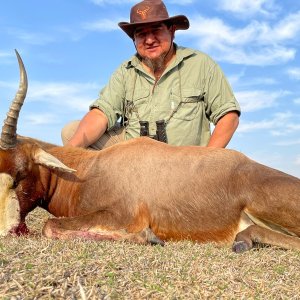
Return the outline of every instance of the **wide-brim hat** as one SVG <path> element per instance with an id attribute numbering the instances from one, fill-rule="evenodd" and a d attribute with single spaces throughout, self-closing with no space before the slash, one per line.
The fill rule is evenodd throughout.
<path id="1" fill-rule="evenodd" d="M 118 23 L 119 27 L 131 38 L 133 39 L 135 30 L 138 26 L 142 25 L 146 25 L 159 22 L 165 22 L 174 25 L 176 30 L 185 30 L 189 28 L 189 21 L 187 17 L 183 15 L 177 15 L 170 18 L 166 7 L 162 0 L 145 0 L 135 5 L 131 9 L 130 18 L 130 22 L 122 22 Z"/>

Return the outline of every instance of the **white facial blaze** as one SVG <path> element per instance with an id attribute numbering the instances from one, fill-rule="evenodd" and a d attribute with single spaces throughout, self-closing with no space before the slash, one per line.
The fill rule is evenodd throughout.
<path id="1" fill-rule="evenodd" d="M 16 193 L 12 188 L 13 186 L 13 178 L 9 175 L 4 173 L 0 173 L 0 236 L 4 236 L 8 234 L 11 229 L 19 224 L 20 220 L 20 208 Z"/>

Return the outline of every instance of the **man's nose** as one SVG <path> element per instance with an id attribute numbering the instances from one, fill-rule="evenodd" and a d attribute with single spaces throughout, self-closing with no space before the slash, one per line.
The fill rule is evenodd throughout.
<path id="1" fill-rule="evenodd" d="M 156 39 L 155 35 L 151 32 L 148 32 L 145 37 L 146 44 L 147 43 L 153 43 Z"/>

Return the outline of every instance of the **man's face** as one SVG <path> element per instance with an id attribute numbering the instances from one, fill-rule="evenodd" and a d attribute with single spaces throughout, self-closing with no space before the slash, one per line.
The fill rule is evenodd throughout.
<path id="1" fill-rule="evenodd" d="M 134 35 L 135 42 L 138 54 L 143 58 L 149 59 L 154 61 L 159 58 L 163 55 L 168 53 L 172 42 L 173 36 L 173 31 L 172 27 L 168 28 L 165 24 L 161 23 L 157 23 L 159 24 L 143 26 L 137 28 Z"/>

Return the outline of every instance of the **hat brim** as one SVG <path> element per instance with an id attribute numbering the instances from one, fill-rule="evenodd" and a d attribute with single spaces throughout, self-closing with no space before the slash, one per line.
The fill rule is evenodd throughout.
<path id="1" fill-rule="evenodd" d="M 134 33 L 137 27 L 143 25 L 149 25 L 161 22 L 165 22 L 170 23 L 176 27 L 175 29 L 178 30 L 187 30 L 189 27 L 189 21 L 187 17 L 183 15 L 178 15 L 176 16 L 164 19 L 159 19 L 154 21 L 148 22 L 140 22 L 134 23 L 122 22 L 118 23 L 118 26 L 132 39 L 134 39 Z"/>

